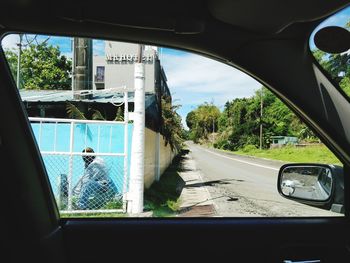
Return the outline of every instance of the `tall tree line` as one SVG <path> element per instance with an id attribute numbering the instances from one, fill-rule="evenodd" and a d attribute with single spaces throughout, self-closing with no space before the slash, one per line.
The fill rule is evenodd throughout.
<path id="1" fill-rule="evenodd" d="M 190 138 L 196 142 L 208 139 L 208 134 L 216 132 L 214 147 L 230 150 L 237 150 L 243 148 L 248 145 L 253 145 L 259 148 L 260 140 L 260 123 L 263 127 L 263 148 L 269 148 L 271 141 L 271 136 L 277 135 L 286 136 L 295 136 L 302 140 L 316 141 L 317 139 L 309 128 L 307 128 L 291 110 L 271 92 L 267 89 L 263 87 L 250 98 L 238 98 L 231 101 L 227 101 L 222 112 L 214 105 L 205 103 L 189 113 L 186 119 L 186 123 L 190 130 Z M 261 106 L 260 108 L 261 98 L 264 104 L 262 118 L 260 117 L 261 113 Z M 210 128 L 213 122 L 215 128 Z"/>

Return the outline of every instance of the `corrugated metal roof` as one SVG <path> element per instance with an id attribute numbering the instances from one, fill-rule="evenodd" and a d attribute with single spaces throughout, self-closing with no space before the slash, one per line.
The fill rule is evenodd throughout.
<path id="1" fill-rule="evenodd" d="M 92 94 L 91 98 L 78 99 L 74 99 L 73 95 L 73 91 L 69 90 L 20 90 L 20 94 L 22 101 L 27 102 L 52 102 L 75 101 L 91 102 L 104 103 L 121 103 L 125 100 L 123 99 L 124 94 L 122 93 L 109 90 L 98 90 L 84 91 L 80 94 Z M 129 102 L 134 102 L 134 93 L 129 91 L 128 96 Z M 147 100 L 155 95 L 154 93 L 146 93 L 146 100 Z"/>
<path id="2" fill-rule="evenodd" d="M 43 103 L 56 104 L 60 104 L 64 103 L 68 101 L 78 101 L 90 103 L 103 103 L 107 104 L 111 103 L 115 105 L 120 105 L 124 103 L 123 93 L 112 91 L 104 90 L 90 91 L 92 95 L 89 99 L 82 99 L 78 100 L 73 98 L 73 92 L 68 90 L 69 91 L 59 90 L 20 90 L 20 93 L 22 100 L 25 104 L 27 106 L 32 103 L 37 105 Z M 160 109 L 158 105 L 157 98 L 155 93 L 145 93 L 145 105 L 146 119 L 148 119 L 145 126 L 155 131 L 158 131 L 160 126 Z M 134 92 L 128 92 L 128 99 L 129 103 L 134 103 Z"/>

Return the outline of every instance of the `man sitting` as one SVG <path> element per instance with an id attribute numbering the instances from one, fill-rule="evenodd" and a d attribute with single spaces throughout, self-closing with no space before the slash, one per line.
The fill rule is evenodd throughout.
<path id="1" fill-rule="evenodd" d="M 77 209 L 85 210 L 86 209 L 98 209 L 104 206 L 108 202 L 112 200 L 115 196 L 117 192 L 117 189 L 114 183 L 108 175 L 105 163 L 103 159 L 94 155 L 88 154 L 82 156 L 83 160 L 85 164 L 85 171 L 83 175 L 80 179 L 77 184 L 73 189 L 73 196 L 77 197 L 77 201 L 76 203 Z M 94 153 L 92 148 L 88 147 L 81 152 L 85 153 Z"/>

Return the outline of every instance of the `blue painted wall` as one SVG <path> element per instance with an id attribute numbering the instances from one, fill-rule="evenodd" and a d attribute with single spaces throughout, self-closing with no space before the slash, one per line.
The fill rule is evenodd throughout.
<path id="1" fill-rule="evenodd" d="M 86 147 L 92 147 L 98 157 L 98 153 L 123 153 L 124 149 L 124 124 L 76 124 L 74 128 L 74 152 L 80 152 Z M 36 123 L 32 123 L 32 128 L 38 144 L 41 151 L 69 152 L 70 148 L 70 124 L 62 123 L 64 124 L 43 123 L 40 130 L 40 124 Z M 63 155 L 50 155 L 42 154 L 45 165 L 54 194 L 57 195 L 58 191 L 58 186 L 60 174 L 64 174 L 68 175 L 69 171 L 69 156 Z M 124 173 L 123 175 L 124 160 L 122 156 L 118 157 L 102 156 L 106 164 L 108 172 L 115 183 L 119 191 L 122 193 Z M 73 156 L 73 167 L 72 184 L 74 187 L 84 171 L 84 163 L 81 156 Z M 130 158 L 133 124 L 128 124 L 128 171 L 130 171 Z M 56 130 L 56 139 L 55 136 L 55 128 Z"/>

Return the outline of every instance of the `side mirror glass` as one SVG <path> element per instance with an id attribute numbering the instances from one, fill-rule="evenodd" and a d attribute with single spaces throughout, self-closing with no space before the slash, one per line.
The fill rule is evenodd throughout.
<path id="1" fill-rule="evenodd" d="M 350 47 L 350 32 L 346 29 L 342 27 L 334 26 L 329 26 L 321 29 L 315 34 L 314 39 L 315 46 L 320 50 L 331 54 L 339 54 L 347 51 Z"/>
<path id="2" fill-rule="evenodd" d="M 291 199 L 298 199 L 314 201 L 319 201 L 323 202 L 328 200 L 331 196 L 333 187 L 333 177 L 331 169 L 326 166 L 318 165 L 304 165 L 290 164 L 282 167 L 280 171 L 278 183 L 278 187 L 279 191 L 282 195 Z"/>

